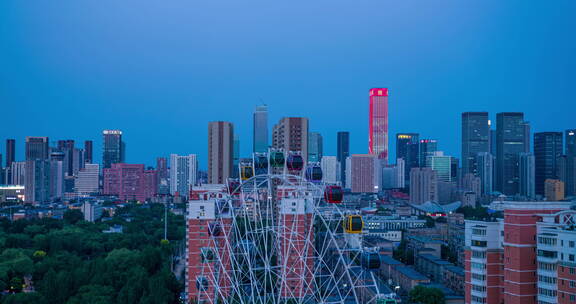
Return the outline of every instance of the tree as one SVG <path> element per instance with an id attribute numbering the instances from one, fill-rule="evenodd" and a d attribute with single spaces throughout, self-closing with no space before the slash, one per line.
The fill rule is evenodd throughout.
<path id="1" fill-rule="evenodd" d="M 70 209 L 66 211 L 65 212 L 63 216 L 64 221 L 69 224 L 75 224 L 84 219 L 84 216 L 80 210 L 74 209 Z"/>
<path id="2" fill-rule="evenodd" d="M 418 285 L 409 292 L 409 298 L 411 303 L 430 304 L 445 304 L 445 298 L 443 293 L 440 289 L 436 288 L 421 286 L 423 285 Z"/>
<path id="3" fill-rule="evenodd" d="M 107 304 L 116 302 L 113 299 L 114 294 L 114 290 L 112 287 L 103 285 L 87 285 L 82 287 L 81 287 L 77 295 L 71 298 L 67 303 L 70 304 Z"/>

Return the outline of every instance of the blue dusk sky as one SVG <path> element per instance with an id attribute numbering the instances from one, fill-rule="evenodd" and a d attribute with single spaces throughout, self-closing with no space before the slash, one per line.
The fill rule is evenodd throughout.
<path id="1" fill-rule="evenodd" d="M 49 136 L 52 142 L 60 139 L 95 140 L 95 159 L 101 161 L 102 129 L 122 129 L 127 146 L 127 162 L 152 165 L 156 156 L 195 153 L 199 155 L 201 167 L 206 167 L 208 121 L 220 120 L 232 121 L 241 141 L 241 155 L 249 155 L 252 145 L 252 110 L 260 103 L 268 103 L 270 127 L 283 116 L 302 116 L 310 118 L 310 130 L 323 134 L 325 155 L 335 155 L 337 130 L 351 131 L 351 153 L 367 153 L 368 90 L 372 87 L 389 87 L 390 152 L 394 158 L 394 137 L 397 132 L 419 132 L 423 138 L 438 138 L 440 149 L 451 155 L 460 156 L 460 114 L 464 111 L 489 111 L 492 119 L 501 111 L 524 111 L 533 131 L 560 131 L 576 127 L 576 1 L 476 0 L 376 0 L 372 1 L 310 0 L 273 1 L 269 0 L 62 0 L 40 1 L 2 0 L 0 4 L 0 107 L 1 114 L 0 153 L 4 154 L 5 138 L 17 138 L 17 159 L 24 159 L 24 136 Z"/>

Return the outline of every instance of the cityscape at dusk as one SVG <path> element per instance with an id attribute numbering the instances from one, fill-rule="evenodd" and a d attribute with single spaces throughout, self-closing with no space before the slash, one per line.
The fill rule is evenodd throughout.
<path id="1" fill-rule="evenodd" d="M 576 104 L 573 92 L 576 81 L 576 2 L 528 3 L 521 1 L 363 1 L 356 3 L 333 1 L 271 3 L 259 0 L 222 2 L 129 0 L 120 1 L 61 1 L 35 4 L 10 1 L 0 3 L 0 98 L 3 116 L 0 137 L 0 303 L 73 304 L 173 304 L 337 304 L 576 304 Z"/>

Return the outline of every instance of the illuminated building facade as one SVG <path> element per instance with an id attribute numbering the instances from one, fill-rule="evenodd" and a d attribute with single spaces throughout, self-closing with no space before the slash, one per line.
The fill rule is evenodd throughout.
<path id="1" fill-rule="evenodd" d="M 376 155 L 378 159 L 382 160 L 384 164 L 388 163 L 388 88 L 374 88 L 369 90 L 369 154 Z"/>

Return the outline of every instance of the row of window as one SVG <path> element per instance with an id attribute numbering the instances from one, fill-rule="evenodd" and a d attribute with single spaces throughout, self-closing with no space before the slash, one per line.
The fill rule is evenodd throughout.
<path id="1" fill-rule="evenodd" d="M 539 294 L 542 295 L 552 297 L 556 297 L 557 293 L 557 291 L 555 290 L 551 290 L 543 288 L 538 288 Z"/>
<path id="2" fill-rule="evenodd" d="M 556 284 L 557 280 L 555 277 L 551 277 L 540 275 L 538 277 L 539 282 L 541 282 L 551 284 Z"/>
<path id="3" fill-rule="evenodd" d="M 479 303 L 486 303 L 486 298 L 482 297 L 478 297 L 473 295 L 471 297 L 472 302 Z"/>
<path id="4" fill-rule="evenodd" d="M 472 289 L 473 291 L 482 292 L 486 292 L 486 286 L 472 285 Z"/>
<path id="5" fill-rule="evenodd" d="M 486 269 L 486 264 L 482 263 L 480 263 L 472 262 L 471 265 L 472 268 L 475 269 Z"/>
<path id="6" fill-rule="evenodd" d="M 472 234 L 474 235 L 478 235 L 485 236 L 486 234 L 486 229 L 477 228 L 473 228 L 472 230 Z"/>
<path id="7" fill-rule="evenodd" d="M 486 252 L 484 251 L 474 251 L 473 249 L 472 253 L 472 257 L 475 258 L 480 258 L 485 259 L 486 257 Z"/>
<path id="8" fill-rule="evenodd" d="M 569 297 L 569 301 L 572 302 L 576 302 L 576 295 L 572 294 L 570 294 Z M 565 299 L 564 298 L 566 297 L 566 293 L 560 292 L 561 298 Z"/>
<path id="9" fill-rule="evenodd" d="M 557 267 L 558 266 L 554 263 L 552 263 L 538 262 L 538 268 L 542 270 L 551 271 L 556 271 Z"/>
<path id="10" fill-rule="evenodd" d="M 486 275 L 482 274 L 472 273 L 471 275 L 472 279 L 481 281 L 485 281 L 486 279 Z"/>
<path id="11" fill-rule="evenodd" d="M 472 240 L 471 243 L 472 246 L 479 247 L 487 247 L 487 241 Z"/>
<path id="12" fill-rule="evenodd" d="M 539 244 L 555 246 L 557 244 L 557 240 L 556 238 L 544 237 L 538 237 L 538 242 Z"/>

